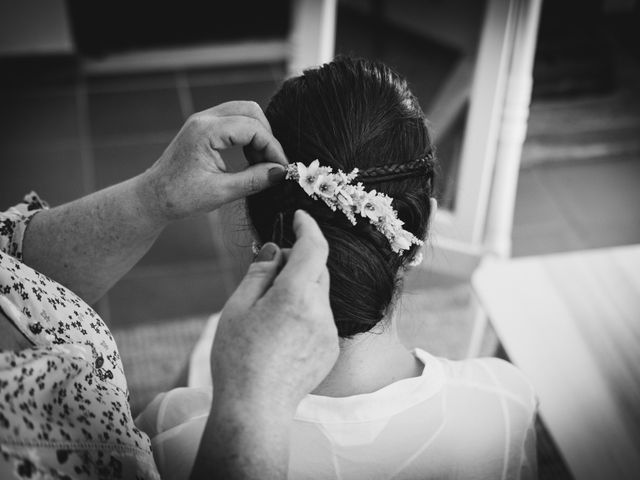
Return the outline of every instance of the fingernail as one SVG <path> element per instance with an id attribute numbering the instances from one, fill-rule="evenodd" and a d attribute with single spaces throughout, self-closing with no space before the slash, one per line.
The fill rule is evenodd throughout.
<path id="1" fill-rule="evenodd" d="M 273 260 L 277 252 L 278 246 L 273 243 L 266 243 L 261 249 L 256 257 L 255 256 L 254 262 L 258 262 L 269 261 Z"/>
<path id="2" fill-rule="evenodd" d="M 274 167 L 268 170 L 268 179 L 271 185 L 279 183 L 284 180 L 285 176 L 285 172 L 284 168 L 280 167 Z"/>

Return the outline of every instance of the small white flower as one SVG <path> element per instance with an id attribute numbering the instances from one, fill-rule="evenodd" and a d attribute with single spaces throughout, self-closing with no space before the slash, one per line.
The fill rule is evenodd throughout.
<path id="1" fill-rule="evenodd" d="M 410 267 L 415 267 L 419 265 L 423 262 L 423 253 L 421 252 L 417 252 L 414 258 L 408 265 Z"/>
<path id="2" fill-rule="evenodd" d="M 392 242 L 392 247 L 394 251 L 398 251 L 407 250 L 411 248 L 412 241 L 412 237 L 413 237 L 411 233 L 404 230 L 401 230 L 396 232 L 395 236 Z"/>
<path id="3" fill-rule="evenodd" d="M 361 186 L 362 185 L 356 186 L 350 186 L 350 194 L 352 201 L 353 210 L 357 213 L 360 213 L 364 205 L 367 200 L 367 194 Z"/>
<path id="4" fill-rule="evenodd" d="M 379 221 L 390 223 L 394 223 L 398 221 L 396 217 L 396 213 L 391 205 L 392 199 L 387 196 L 382 194 L 378 194 L 373 200 L 378 217 Z"/>
<path id="5" fill-rule="evenodd" d="M 338 188 L 338 183 L 333 179 L 333 175 L 330 174 L 326 175 L 318 175 L 316 182 L 314 184 L 313 189 L 314 193 L 322 197 L 327 198 L 333 198 L 335 195 Z"/>
<path id="6" fill-rule="evenodd" d="M 392 199 L 382 194 L 378 194 L 374 189 L 373 191 L 367 193 L 360 212 L 362 216 L 370 219 L 370 221 L 380 223 L 387 219 L 391 220 L 395 218 L 394 212 L 390 204 Z"/>
<path id="7" fill-rule="evenodd" d="M 346 188 L 340 188 L 336 193 L 336 198 L 339 203 L 349 208 L 349 211 L 354 204 L 354 201 L 350 193 L 351 193 L 348 187 Z"/>
<path id="8" fill-rule="evenodd" d="M 368 198 L 365 202 L 360 212 L 361 216 L 369 219 L 370 221 L 377 222 L 378 218 L 378 215 L 375 209 L 375 205 Z"/>
<path id="9" fill-rule="evenodd" d="M 319 171 L 320 167 L 319 162 L 316 158 L 308 167 L 303 164 L 299 162 L 297 163 L 298 169 L 298 182 L 303 189 L 308 195 L 312 196 L 314 193 L 314 187 L 319 175 Z"/>
<path id="10" fill-rule="evenodd" d="M 363 190 L 359 190 L 356 199 L 356 203 L 359 212 L 361 216 L 367 218 L 371 221 L 377 221 L 378 218 L 376 212 L 375 201 L 375 197 L 376 191 L 366 192 Z"/>

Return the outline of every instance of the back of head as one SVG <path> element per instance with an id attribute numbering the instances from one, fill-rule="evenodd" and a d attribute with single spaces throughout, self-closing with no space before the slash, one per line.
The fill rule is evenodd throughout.
<path id="1" fill-rule="evenodd" d="M 268 105 L 266 115 L 275 136 L 281 143 L 290 162 L 308 165 L 316 159 L 322 164 L 347 173 L 356 168 L 369 174 L 363 182 L 367 191 L 374 189 L 390 196 L 404 228 L 420 239 L 426 236 L 430 211 L 430 199 L 433 195 L 433 161 L 430 156 L 423 168 L 403 173 L 403 167 L 431 152 L 432 147 L 423 112 L 404 79 L 384 64 L 360 59 L 338 58 L 332 62 L 285 81 Z M 354 227 L 340 211 L 334 212 L 321 201 L 310 198 L 296 182 L 286 181 L 247 199 L 248 215 L 261 242 L 274 241 L 284 248 L 294 242 L 291 228 L 293 212 L 303 208 L 315 218 L 328 241 L 330 250 L 328 264 L 331 280 L 330 300 L 339 335 L 347 337 L 370 330 L 387 314 L 399 286 L 399 271 L 407 266 L 418 252 L 416 244 L 401 255 L 392 251 L 389 241 L 365 219 L 360 218 Z"/>

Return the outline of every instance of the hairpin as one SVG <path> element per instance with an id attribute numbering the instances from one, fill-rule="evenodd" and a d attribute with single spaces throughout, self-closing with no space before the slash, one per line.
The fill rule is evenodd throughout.
<path id="1" fill-rule="evenodd" d="M 307 166 L 300 162 L 289 164 L 285 178 L 296 181 L 311 198 L 321 200 L 334 211 L 340 210 L 354 226 L 358 216 L 366 218 L 375 228 L 387 238 L 393 251 L 401 256 L 405 250 L 409 250 L 413 244 L 422 246 L 423 242 L 402 227 L 404 223 L 397 217 L 397 213 L 391 205 L 393 199 L 385 194 L 375 190 L 365 191 L 362 182 L 353 183 L 358 175 L 358 168 L 353 169 L 349 174 L 339 169 L 335 174 L 330 166 L 320 166 L 317 159 Z"/>

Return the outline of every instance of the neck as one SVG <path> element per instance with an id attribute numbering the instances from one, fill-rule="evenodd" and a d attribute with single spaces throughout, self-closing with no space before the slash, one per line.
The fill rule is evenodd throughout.
<path id="1" fill-rule="evenodd" d="M 398 337 L 394 321 L 387 322 L 383 320 L 373 331 L 356 335 L 350 339 L 341 339 L 340 346 L 340 353 L 336 363 L 328 375 L 312 393 L 318 395 L 334 397 L 342 397 L 373 392 L 399 380 L 418 376 L 422 373 L 423 365 L 403 346 Z"/>

